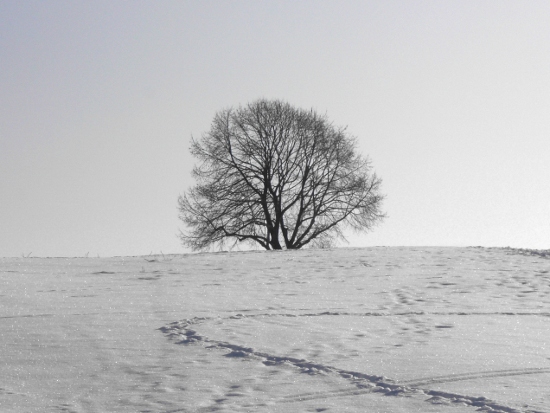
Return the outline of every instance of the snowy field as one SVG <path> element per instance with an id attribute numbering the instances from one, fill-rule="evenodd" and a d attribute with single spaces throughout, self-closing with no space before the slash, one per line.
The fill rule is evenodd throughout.
<path id="1" fill-rule="evenodd" d="M 550 257 L 505 249 L 463 248 L 379 248 L 262 252 L 242 252 L 164 256 L 98 258 L 0 258 L 0 412 L 364 412 L 550 412 Z"/>

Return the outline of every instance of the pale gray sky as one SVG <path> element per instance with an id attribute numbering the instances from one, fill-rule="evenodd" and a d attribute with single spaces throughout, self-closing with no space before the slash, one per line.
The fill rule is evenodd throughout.
<path id="1" fill-rule="evenodd" d="M 338 125 L 345 125 L 359 139 L 362 153 L 369 155 L 382 182 L 388 219 L 370 234 L 351 237 L 351 246 L 390 245 L 472 245 L 550 248 L 550 1 L 527 1 L 304 1 L 42 1 L 3 0 L 0 4 L 0 256 L 37 256 L 128 255 L 183 252 L 178 239 L 177 196 L 192 184 L 190 173 L 193 161 L 188 152 L 190 136 L 201 136 L 218 110 L 264 97 L 287 100 L 291 104 L 324 112 Z"/>

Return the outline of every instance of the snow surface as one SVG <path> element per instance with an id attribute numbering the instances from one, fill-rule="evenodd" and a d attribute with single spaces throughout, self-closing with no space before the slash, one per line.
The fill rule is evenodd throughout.
<path id="1" fill-rule="evenodd" d="M 195 254 L 176 256 L 93 258 L 0 258 L 0 412 L 457 412 L 550 412 L 550 260 L 548 255 L 503 249 L 467 248 L 382 248 Z"/>

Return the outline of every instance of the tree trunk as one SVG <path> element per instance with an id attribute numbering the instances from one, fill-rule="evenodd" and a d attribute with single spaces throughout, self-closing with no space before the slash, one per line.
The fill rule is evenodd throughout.
<path id="1" fill-rule="evenodd" d="M 278 228 L 273 228 L 273 230 L 271 233 L 271 237 L 270 244 L 273 250 L 280 250 L 283 248 L 282 247 L 279 241 L 279 235 L 277 229 Z"/>

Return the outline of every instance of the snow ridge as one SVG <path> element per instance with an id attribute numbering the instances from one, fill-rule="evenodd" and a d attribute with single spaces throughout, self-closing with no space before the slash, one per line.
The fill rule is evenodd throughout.
<path id="1" fill-rule="evenodd" d="M 253 357 L 261 360 L 264 365 L 269 366 L 284 364 L 292 366 L 307 374 L 334 374 L 350 381 L 357 388 L 318 393 L 305 393 L 287 397 L 279 402 L 290 403 L 299 401 L 373 393 L 380 393 L 387 396 L 406 396 L 420 395 L 431 396 L 424 401 L 435 404 L 443 404 L 460 403 L 467 406 L 477 407 L 478 411 L 501 413 L 543 413 L 532 410 L 521 410 L 495 402 L 484 397 L 477 397 L 423 388 L 418 387 L 433 384 L 487 377 L 498 377 L 518 375 L 528 375 L 546 373 L 550 372 L 550 368 L 533 368 L 501 370 L 424 378 L 399 382 L 385 377 L 341 369 L 303 359 L 269 354 L 252 348 L 223 341 L 214 340 L 202 335 L 193 328 L 209 321 L 224 319 L 218 317 L 197 317 L 174 322 L 158 329 L 168 338 L 182 345 L 198 344 L 210 349 L 230 350 L 224 357 Z M 366 316 L 396 316 L 422 314 L 428 314 L 423 312 L 388 313 L 382 312 L 352 313 L 346 312 L 327 312 L 296 314 L 287 313 L 277 314 L 271 313 L 248 315 L 236 314 L 225 319 L 235 319 L 255 317 L 312 317 L 345 315 Z M 460 315 L 492 314 L 503 315 L 537 315 L 549 317 L 550 313 L 516 313 L 508 312 L 486 313 L 473 313 L 457 312 L 433 313 L 429 314 Z"/>

